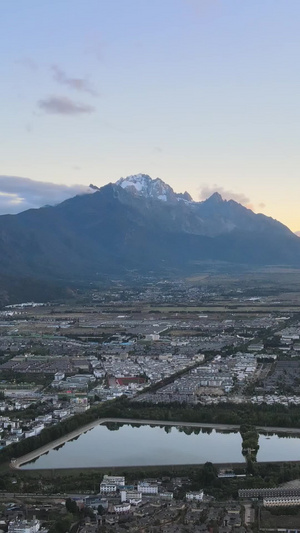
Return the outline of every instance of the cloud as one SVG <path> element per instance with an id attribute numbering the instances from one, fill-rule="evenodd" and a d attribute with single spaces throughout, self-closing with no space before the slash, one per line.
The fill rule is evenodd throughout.
<path id="1" fill-rule="evenodd" d="M 300 236 L 300 230 L 298 231 L 296 231 L 295 233 L 299 238 Z"/>
<path id="2" fill-rule="evenodd" d="M 93 87 L 91 86 L 89 81 L 83 78 L 69 78 L 66 74 L 61 68 L 54 64 L 51 68 L 52 68 L 53 76 L 54 80 L 60 84 L 70 87 L 70 88 L 80 92 L 85 92 L 90 94 L 97 97 L 97 93 Z"/>
<path id="3" fill-rule="evenodd" d="M 28 178 L 1 175 L 0 178 L 0 214 L 15 214 L 30 208 L 38 208 L 47 205 L 55 205 L 71 197 L 81 194 L 85 194 L 94 192 L 90 187 L 79 185 L 75 185 L 69 186 L 47 182 L 35 181 Z"/>
<path id="4" fill-rule="evenodd" d="M 199 196 L 199 200 L 204 200 L 208 198 L 217 191 L 221 195 L 223 199 L 228 200 L 232 199 L 241 204 L 251 209 L 253 208 L 248 197 L 242 193 L 236 193 L 232 191 L 224 189 L 223 187 L 216 184 L 211 186 L 204 185 L 200 190 Z"/>
<path id="5" fill-rule="evenodd" d="M 76 102 L 66 97 L 53 96 L 43 100 L 39 100 L 38 105 L 41 109 L 50 114 L 73 115 L 91 113 L 95 111 L 95 107 Z"/>

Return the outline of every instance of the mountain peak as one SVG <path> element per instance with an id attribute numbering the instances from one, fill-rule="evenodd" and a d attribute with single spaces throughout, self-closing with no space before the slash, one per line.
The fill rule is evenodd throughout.
<path id="1" fill-rule="evenodd" d="M 205 202 L 211 202 L 209 203 L 219 204 L 223 202 L 223 198 L 222 197 L 218 192 L 214 192 L 210 197 L 205 200 Z"/>
<path id="2" fill-rule="evenodd" d="M 153 179 L 149 175 L 140 173 L 141 174 L 131 175 L 125 178 L 120 178 L 115 184 L 131 192 L 135 196 L 141 196 L 147 198 L 152 198 L 166 202 L 170 202 L 181 199 L 181 200 L 190 201 L 192 200 L 189 194 L 185 192 L 184 194 L 176 194 L 173 189 L 159 178 Z"/>
<path id="3" fill-rule="evenodd" d="M 74 280 L 105 283 L 110 277 L 140 279 L 140 275 L 174 278 L 185 277 L 189 273 L 226 271 L 227 267 L 244 269 L 249 265 L 253 267 L 265 265 L 285 265 L 300 268 L 300 240 L 281 224 L 261 214 L 256 214 L 232 200 L 226 201 L 217 192 L 203 202 L 192 202 L 175 193 L 173 189 L 157 178 L 153 180 L 145 174 L 139 174 L 105 185 L 93 194 L 84 194 L 67 200 L 57 206 L 46 209 L 29 210 L 19 214 L 0 217 L 0 275 L 63 280 L 70 283 Z"/>

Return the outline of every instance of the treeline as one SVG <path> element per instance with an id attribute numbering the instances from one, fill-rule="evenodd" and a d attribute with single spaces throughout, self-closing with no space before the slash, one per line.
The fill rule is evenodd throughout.
<path id="1" fill-rule="evenodd" d="M 294 406 L 287 407 L 280 405 L 271 406 L 265 405 L 239 404 L 241 405 L 227 403 L 212 406 L 190 405 L 186 405 L 177 403 L 167 404 L 159 404 L 143 403 L 131 401 L 127 403 L 127 408 L 120 411 L 117 417 L 130 417 L 140 419 L 156 419 L 172 421 L 178 421 L 223 424 L 230 424 L 239 425 L 244 424 L 256 426 L 282 427 L 287 428 L 291 427 L 300 428 L 300 406 Z"/>

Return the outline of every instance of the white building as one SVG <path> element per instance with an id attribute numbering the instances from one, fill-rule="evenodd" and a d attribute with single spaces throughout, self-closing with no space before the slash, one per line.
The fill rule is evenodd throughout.
<path id="1" fill-rule="evenodd" d="M 103 478 L 102 482 L 100 484 L 100 493 L 103 494 L 109 493 L 113 493 L 117 491 L 117 489 L 121 488 L 125 486 L 125 477 L 123 476 L 114 476 L 104 475 Z"/>
<path id="2" fill-rule="evenodd" d="M 161 492 L 160 494 L 159 492 L 159 497 L 164 500 L 172 500 L 173 498 L 173 492 Z"/>
<path id="3" fill-rule="evenodd" d="M 124 489 L 120 491 L 121 502 L 123 503 L 126 501 L 132 502 L 135 501 L 141 501 L 142 499 L 142 493 L 135 490 L 126 490 Z"/>
<path id="4" fill-rule="evenodd" d="M 142 494 L 157 494 L 158 492 L 158 485 L 154 483 L 143 482 L 139 482 L 137 486 L 137 491 Z"/>
<path id="5" fill-rule="evenodd" d="M 195 492 L 187 492 L 186 495 L 186 500 L 193 500 L 202 501 L 204 494 L 202 489 L 201 491 Z"/>
<path id="6" fill-rule="evenodd" d="M 51 413 L 47 413 L 49 414 L 39 415 L 39 416 L 35 418 L 35 422 L 51 423 L 52 419 L 53 418 Z"/>
<path id="7" fill-rule="evenodd" d="M 104 377 L 105 375 L 105 371 L 102 369 L 95 369 L 94 368 L 93 373 L 95 377 L 95 378 L 99 379 Z"/>
<path id="8" fill-rule="evenodd" d="M 145 340 L 148 341 L 158 341 L 160 339 L 160 335 L 158 334 L 146 334 L 145 336 Z"/>
<path id="9" fill-rule="evenodd" d="M 124 503 L 122 504 L 114 505 L 114 512 L 118 514 L 125 513 L 129 512 L 131 508 L 131 504 L 129 503 Z"/>
<path id="10" fill-rule="evenodd" d="M 43 423 L 39 423 L 39 424 L 33 427 L 33 428 L 35 435 L 38 435 L 44 428 L 45 427 Z"/>
<path id="11" fill-rule="evenodd" d="M 115 483 L 111 483 L 101 482 L 100 485 L 100 493 L 102 494 L 106 494 L 113 493 L 117 491 L 117 486 Z"/>
<path id="12" fill-rule="evenodd" d="M 65 377 L 65 373 L 61 371 L 59 371 L 55 373 L 54 378 L 55 381 L 60 381 L 64 379 Z"/>
<path id="13" fill-rule="evenodd" d="M 40 523 L 38 520 L 34 519 L 33 520 L 29 522 L 25 520 L 19 520 L 10 522 L 10 523 L 8 527 L 8 533 L 36 533 L 41 530 L 40 529 Z"/>
<path id="14" fill-rule="evenodd" d="M 37 435 L 36 434 L 34 429 L 30 429 L 32 430 L 25 431 L 24 435 L 26 439 L 27 438 Z"/>
<path id="15" fill-rule="evenodd" d="M 125 486 L 125 477 L 123 476 L 114 476 L 104 475 L 103 478 L 102 482 L 110 483 L 114 483 L 118 485 L 119 486 Z"/>

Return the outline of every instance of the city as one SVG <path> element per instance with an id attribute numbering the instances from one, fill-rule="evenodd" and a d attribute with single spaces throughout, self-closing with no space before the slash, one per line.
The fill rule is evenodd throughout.
<path id="1" fill-rule="evenodd" d="M 273 414 L 272 423 L 255 424 L 259 432 L 278 426 L 278 431 L 294 431 L 297 439 L 297 424 L 286 422 L 283 417 L 286 409 L 296 409 L 300 402 L 300 309 L 297 290 L 293 285 L 281 292 L 276 284 L 256 283 L 250 278 L 247 287 L 236 281 L 230 289 L 228 283 L 195 281 L 149 280 L 143 290 L 120 283 L 101 289 L 84 291 L 71 302 L 9 304 L 0 312 L 1 340 L 0 386 L 1 390 L 1 463 L 11 457 L 12 470 L 3 470 L 7 479 L 3 488 L 3 518 L 10 531 L 48 531 L 46 513 L 51 530 L 51 517 L 56 507 L 70 500 L 74 521 L 80 523 L 78 531 L 96 531 L 100 528 L 109 531 L 171 531 L 208 531 L 217 524 L 220 532 L 256 530 L 258 522 L 268 523 L 268 513 L 286 506 L 296 510 L 300 496 L 298 485 L 282 489 L 269 504 L 267 491 L 258 506 L 250 496 L 233 497 L 244 487 L 252 489 L 255 478 L 267 479 L 259 473 L 264 464 L 243 445 L 244 466 L 238 455 L 228 462 L 214 459 L 196 467 L 197 476 L 188 464 L 175 463 L 171 468 L 175 475 L 167 475 L 166 467 L 157 467 L 164 475 L 138 477 L 138 472 L 147 469 L 147 459 L 133 467 L 120 464 L 127 475 L 117 482 L 106 473 L 96 491 L 95 474 L 119 468 L 94 468 L 90 479 L 78 485 L 75 497 L 68 486 L 67 497 L 62 498 L 60 485 L 50 480 L 40 485 L 37 498 L 30 495 L 31 477 L 42 470 L 29 470 L 21 465 L 41 455 L 38 443 L 30 450 L 32 438 L 43 438 L 46 430 L 53 435 L 44 450 L 56 449 L 84 431 L 84 419 L 90 429 L 101 423 L 118 432 L 128 419 L 145 424 L 147 418 L 162 425 L 160 414 L 168 405 L 174 414 L 165 425 L 177 425 L 171 420 L 186 420 L 185 435 L 200 434 L 218 427 L 210 413 L 217 409 L 218 422 L 229 423 L 227 431 L 238 431 L 240 424 L 234 424 L 234 411 L 226 421 L 223 412 L 227 405 L 242 410 L 269 409 L 276 405 L 282 420 L 277 425 Z M 73 431 L 57 440 L 56 429 L 64 424 Z M 244 442 L 252 431 L 251 427 L 240 432 Z M 70 510 L 60 511 L 62 522 L 70 517 Z M 79 416 L 80 420 L 78 430 L 68 425 Z M 283 477 L 270 462 L 270 469 L 275 468 L 274 480 Z M 40 497 L 43 504 L 41 514 L 35 503 Z M 15 447 L 18 459 L 11 456 L 11 445 Z M 205 482 L 205 469 L 209 470 L 210 483 Z M 199 416 L 190 412 L 196 408 Z"/>

